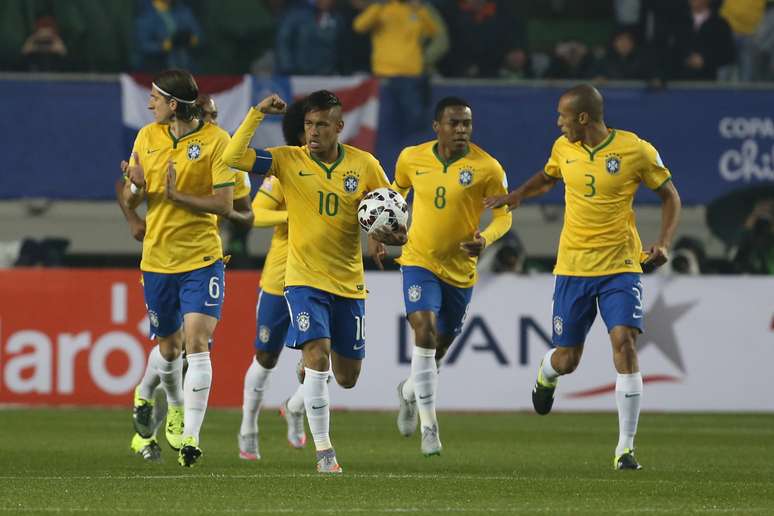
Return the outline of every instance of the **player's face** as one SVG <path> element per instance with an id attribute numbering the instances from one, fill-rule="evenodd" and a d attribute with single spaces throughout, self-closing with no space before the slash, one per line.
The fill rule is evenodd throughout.
<path id="1" fill-rule="evenodd" d="M 213 99 L 212 98 L 202 106 L 202 117 L 203 121 L 212 123 L 213 125 L 217 125 L 217 117 L 218 115 L 217 108 Z"/>
<path id="2" fill-rule="evenodd" d="M 470 143 L 473 128 L 472 123 L 472 112 L 470 108 L 463 106 L 452 106 L 444 108 L 440 121 L 434 121 L 433 128 L 436 133 L 440 145 L 453 151 L 458 152 L 464 151 Z"/>
<path id="3" fill-rule="evenodd" d="M 574 143 L 581 140 L 583 135 L 583 126 L 580 122 L 580 115 L 576 112 L 573 100 L 567 97 L 562 97 L 557 108 L 558 114 L 557 124 L 563 134 L 570 142 Z"/>
<path id="4" fill-rule="evenodd" d="M 338 138 L 339 134 L 343 128 L 343 122 L 340 109 L 336 108 L 322 111 L 312 111 L 305 114 L 304 123 L 304 134 L 305 140 L 311 152 L 318 154 L 324 154 L 333 150 L 338 143 Z"/>
<path id="5" fill-rule="evenodd" d="M 170 102 L 154 88 L 152 88 L 150 94 L 148 109 L 152 111 L 155 121 L 159 123 L 167 123 L 172 120 L 174 112 Z"/>

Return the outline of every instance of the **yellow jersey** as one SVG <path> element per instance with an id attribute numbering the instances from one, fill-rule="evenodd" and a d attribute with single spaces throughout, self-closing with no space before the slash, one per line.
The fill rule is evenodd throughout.
<path id="1" fill-rule="evenodd" d="M 377 188 L 390 186 L 380 163 L 369 153 L 348 145 L 339 144 L 339 157 L 333 164 L 326 164 L 312 157 L 307 147 L 285 146 L 265 149 L 272 154 L 272 164 L 268 174 L 277 177 L 281 183 L 288 210 L 288 255 L 285 276 L 285 286 L 309 286 L 343 297 L 364 299 L 366 295 L 359 224 L 357 214 L 359 202 L 366 193 Z"/>
<path id="2" fill-rule="evenodd" d="M 176 186 L 178 190 L 187 194 L 201 196 L 212 195 L 214 189 L 235 186 L 235 172 L 223 163 L 222 154 L 229 141 L 229 135 L 222 129 L 209 123 L 202 122 L 195 130 L 179 138 L 172 134 L 169 125 L 152 123 L 142 128 L 137 135 L 133 148 L 145 173 L 147 200 L 146 230 L 140 267 L 143 271 L 163 273 L 176 273 L 189 271 L 208 266 L 223 257 L 216 215 L 191 211 L 166 199 L 165 192 L 168 160 L 172 160 L 176 169 Z"/>
<path id="3" fill-rule="evenodd" d="M 282 186 L 276 177 L 266 177 L 255 197 L 252 204 L 255 220 L 254 225 L 259 227 L 274 226 L 274 230 L 270 246 L 261 275 L 260 286 L 262 290 L 270 294 L 282 296 L 284 291 L 285 274 L 288 251 L 288 235 L 287 212 Z"/>
<path id="4" fill-rule="evenodd" d="M 404 148 L 399 157 L 396 166 L 394 187 L 405 196 L 409 189 L 414 190 L 411 224 L 407 242 L 398 261 L 401 265 L 422 267 L 431 271 L 445 282 L 457 287 L 467 288 L 475 284 L 477 277 L 476 268 L 477 258 L 468 256 L 460 247 L 460 242 L 471 241 L 479 228 L 485 197 L 507 194 L 508 188 L 506 176 L 500 163 L 478 146 L 470 143 L 468 151 L 463 157 L 446 163 L 437 153 L 437 141 L 431 141 L 417 146 Z M 493 221 L 482 233 L 488 246 L 510 229 L 512 221 L 511 215 L 505 207 L 493 210 Z"/>
<path id="5" fill-rule="evenodd" d="M 655 191 L 671 179 L 670 171 L 665 167 L 656 149 L 649 143 L 630 132 L 612 129 L 606 139 L 592 150 L 580 142 L 570 143 L 564 135 L 556 140 L 544 171 L 550 177 L 564 180 L 565 188 L 565 214 L 554 275 L 597 276 L 629 272 L 641 273 L 642 244 L 636 228 L 633 206 L 634 195 L 641 182 Z"/>
<path id="6" fill-rule="evenodd" d="M 235 176 L 235 181 L 233 198 L 238 199 L 249 196 L 251 192 L 251 182 L 249 177 L 249 173 L 239 170 L 234 170 Z"/>

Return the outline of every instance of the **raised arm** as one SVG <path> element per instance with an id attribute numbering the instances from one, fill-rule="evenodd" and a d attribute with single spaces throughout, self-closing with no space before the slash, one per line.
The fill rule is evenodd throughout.
<path id="1" fill-rule="evenodd" d="M 498 208 L 507 205 L 509 211 L 517 208 L 524 199 L 535 197 L 543 195 L 552 189 L 559 179 L 548 175 L 543 170 L 535 174 L 518 188 L 505 195 L 489 197 L 485 199 L 485 206 L 492 208 Z"/>
<path id="2" fill-rule="evenodd" d="M 251 107 L 246 116 L 224 150 L 222 158 L 226 165 L 232 168 L 248 172 L 253 172 L 253 168 L 257 160 L 255 149 L 250 147 L 250 143 L 257 128 L 266 114 L 282 114 L 286 109 L 286 103 L 278 96 L 274 94 L 267 97 L 254 107 Z"/>

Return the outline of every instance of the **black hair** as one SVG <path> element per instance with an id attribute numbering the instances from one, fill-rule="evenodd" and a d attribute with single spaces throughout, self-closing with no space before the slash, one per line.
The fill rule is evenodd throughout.
<path id="1" fill-rule="evenodd" d="M 570 96 L 573 100 L 573 105 L 577 115 L 585 111 L 593 122 L 602 122 L 604 118 L 603 98 L 600 92 L 593 86 L 589 84 L 581 84 L 566 91 L 562 96 Z"/>
<path id="2" fill-rule="evenodd" d="M 300 99 L 289 105 L 282 119 L 282 132 L 286 144 L 293 146 L 302 146 L 303 143 L 299 136 L 304 133 L 304 119 L 306 103 L 306 99 Z"/>
<path id="3" fill-rule="evenodd" d="M 325 111 L 337 107 L 342 107 L 342 104 L 339 98 L 333 93 L 327 90 L 319 90 L 310 94 L 306 99 L 304 103 L 304 108 L 303 110 L 304 114 L 314 111 Z"/>
<path id="4" fill-rule="evenodd" d="M 193 76 L 185 70 L 171 69 L 162 72 L 154 78 L 153 83 L 159 92 L 168 100 L 177 100 L 177 107 L 174 112 L 176 118 L 188 121 L 196 117 L 198 113 L 198 109 L 195 104 L 199 91 L 198 86 Z"/>
<path id="5" fill-rule="evenodd" d="M 196 118 L 204 119 L 206 112 L 205 108 L 211 103 L 215 105 L 214 101 L 211 95 L 204 93 L 202 93 L 197 97 L 195 105 L 197 109 Z M 212 119 L 217 121 L 217 106 L 215 110 L 212 114 Z"/>
<path id="6" fill-rule="evenodd" d="M 458 97 L 449 96 L 443 98 L 437 103 L 435 107 L 435 111 L 434 120 L 440 122 L 443 116 L 444 110 L 449 107 L 465 107 L 471 110 L 471 107 L 468 102 Z"/>

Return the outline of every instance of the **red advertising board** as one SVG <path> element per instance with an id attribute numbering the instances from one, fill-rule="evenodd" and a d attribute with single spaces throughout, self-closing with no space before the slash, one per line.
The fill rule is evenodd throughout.
<path id="1" fill-rule="evenodd" d="M 147 338 L 148 325 L 139 272 L 132 269 L 35 269 L 0 270 L 0 404 L 14 403 L 48 405 L 127 405 L 131 400 L 133 390 L 143 374 L 148 352 L 154 344 Z M 216 333 L 212 356 L 214 381 L 210 401 L 212 406 L 240 406 L 243 376 L 252 355 L 255 332 L 255 305 L 260 274 L 255 272 L 227 271 L 224 311 Z"/>

